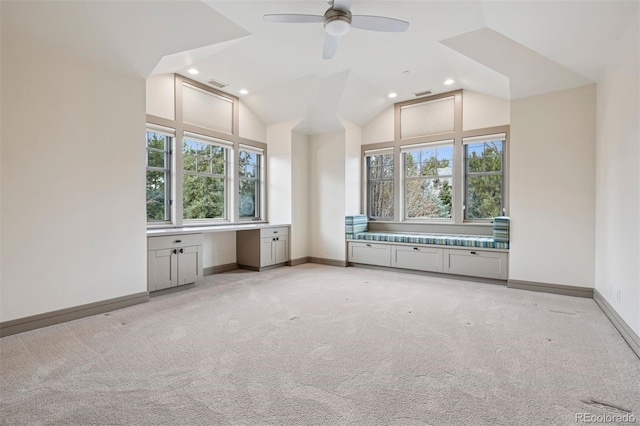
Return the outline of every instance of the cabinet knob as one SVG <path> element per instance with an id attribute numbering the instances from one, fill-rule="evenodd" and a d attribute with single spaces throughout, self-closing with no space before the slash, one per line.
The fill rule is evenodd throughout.
<path id="1" fill-rule="evenodd" d="M 371 247 L 371 244 L 366 244 L 367 247 Z"/>
<path id="2" fill-rule="evenodd" d="M 183 241 L 181 240 L 176 240 L 175 243 L 180 243 Z"/>
<path id="3" fill-rule="evenodd" d="M 184 253 L 184 249 L 181 248 L 180 251 L 180 253 Z"/>
<path id="4" fill-rule="evenodd" d="M 177 254 L 177 249 L 174 249 L 173 252 L 173 254 Z"/>
<path id="5" fill-rule="evenodd" d="M 417 247 L 413 247 L 413 251 L 414 250 L 418 251 L 420 249 Z"/>
<path id="6" fill-rule="evenodd" d="M 474 255 L 478 254 L 474 251 L 471 251 L 470 254 Z"/>

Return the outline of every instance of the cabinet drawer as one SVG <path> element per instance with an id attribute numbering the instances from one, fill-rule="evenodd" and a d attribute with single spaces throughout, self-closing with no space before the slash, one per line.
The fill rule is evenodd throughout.
<path id="1" fill-rule="evenodd" d="M 161 236 L 148 238 L 148 250 L 152 250 L 169 248 L 202 245 L 202 234 L 181 234 L 183 235 Z"/>
<path id="2" fill-rule="evenodd" d="M 437 272 L 441 272 L 442 268 L 442 254 L 443 250 L 435 247 L 415 246 L 392 246 L 391 266 L 400 268 L 425 271 Z"/>
<path id="3" fill-rule="evenodd" d="M 488 278 L 499 279 L 507 279 L 507 253 L 476 250 L 445 249 L 444 271 L 452 274 L 465 275 Z"/>
<path id="4" fill-rule="evenodd" d="M 289 228 L 287 227 L 272 227 L 268 228 L 261 228 L 260 233 L 261 237 L 270 237 L 287 236 Z"/>
<path id="5" fill-rule="evenodd" d="M 349 262 L 383 266 L 390 266 L 390 245 L 384 244 L 348 242 L 348 260 Z"/>

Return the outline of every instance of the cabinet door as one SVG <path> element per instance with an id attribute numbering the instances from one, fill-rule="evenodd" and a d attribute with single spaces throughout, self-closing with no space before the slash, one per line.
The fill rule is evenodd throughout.
<path id="1" fill-rule="evenodd" d="M 178 256 L 178 285 L 193 283 L 197 281 L 198 275 L 198 246 L 193 246 L 191 247 L 186 247 L 179 249 Z"/>
<path id="2" fill-rule="evenodd" d="M 173 253 L 173 249 L 162 249 L 148 252 L 149 276 L 149 291 L 159 290 L 177 285 L 177 256 Z"/>
<path id="3" fill-rule="evenodd" d="M 507 253 L 476 250 L 452 249 L 447 249 L 445 254 L 444 265 L 444 272 L 455 274 L 497 279 L 507 279 Z"/>
<path id="4" fill-rule="evenodd" d="M 275 259 L 274 264 L 278 264 L 286 262 L 289 260 L 288 255 L 288 244 L 287 237 L 280 236 L 273 242 L 275 254 Z"/>
<path id="5" fill-rule="evenodd" d="M 442 268 L 442 249 L 434 247 L 416 246 L 392 246 L 392 262 L 391 266 L 401 268 L 425 271 L 440 272 Z"/>
<path id="6" fill-rule="evenodd" d="M 260 266 L 263 267 L 272 265 L 275 263 L 274 252 L 274 237 L 268 237 L 266 238 L 262 238 L 261 247 L 261 262 Z"/>
<path id="7" fill-rule="evenodd" d="M 366 243 L 354 242 L 348 242 L 348 258 L 349 262 L 366 264 L 384 266 L 390 266 L 390 246 L 386 244 Z"/>

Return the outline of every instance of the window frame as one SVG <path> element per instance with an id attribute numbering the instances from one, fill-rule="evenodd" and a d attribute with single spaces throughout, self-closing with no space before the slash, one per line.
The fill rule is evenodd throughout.
<path id="1" fill-rule="evenodd" d="M 454 196 L 454 182 L 456 173 L 455 148 L 455 139 L 450 139 L 419 144 L 404 145 L 400 147 L 401 157 L 401 173 L 402 209 L 402 220 L 406 222 L 435 222 L 439 223 L 444 222 L 454 222 L 455 197 Z M 451 181 L 450 189 L 451 193 L 451 208 L 449 217 L 408 217 L 408 183 L 411 181 L 421 181 L 439 179 L 439 178 L 450 179 Z M 451 147 L 452 157 L 449 161 L 451 162 L 451 175 L 438 175 L 436 170 L 436 175 L 408 177 L 406 174 L 406 154 L 413 151 L 419 151 L 425 149 L 437 148 L 440 147 Z"/>
<path id="2" fill-rule="evenodd" d="M 393 221 L 396 213 L 395 203 L 396 187 L 396 156 L 393 147 L 384 148 L 368 150 L 364 151 L 364 175 L 365 189 L 366 193 L 364 199 L 365 199 L 366 213 L 371 220 L 384 221 Z M 371 205 L 371 194 L 372 182 L 391 182 L 392 196 L 391 216 L 387 217 L 379 216 L 374 216 L 371 214 L 372 210 Z M 371 157 L 381 155 L 392 155 L 392 163 L 391 178 L 377 179 L 371 179 L 370 167 Z M 385 167 L 384 165 L 376 167 Z"/>
<path id="3" fill-rule="evenodd" d="M 261 221 L 264 216 L 264 202 L 263 198 L 264 190 L 264 170 L 265 154 L 264 149 L 250 145 L 240 143 L 238 151 L 238 163 L 236 168 L 238 172 L 238 197 L 237 218 L 238 222 L 257 221 Z M 242 180 L 255 182 L 256 190 L 256 194 L 254 202 L 254 216 L 250 218 L 241 216 L 241 207 L 242 199 L 240 192 Z M 249 178 L 243 177 L 240 173 L 240 156 L 242 152 L 252 153 L 258 155 L 258 160 L 256 166 L 257 170 L 255 178 Z"/>
<path id="4" fill-rule="evenodd" d="M 462 210 L 464 222 L 470 223 L 477 222 L 475 223 L 491 222 L 493 218 L 468 218 L 469 194 L 468 190 L 469 186 L 469 176 L 501 176 L 501 204 L 498 216 L 502 216 L 507 213 L 506 194 L 507 194 L 506 187 L 507 175 L 506 171 L 507 155 L 507 133 L 499 134 L 488 134 L 462 138 L 462 147 L 463 163 L 464 167 L 463 172 L 463 201 Z M 469 172 L 469 159 L 467 154 L 468 146 L 473 144 L 490 142 L 498 140 L 502 142 L 501 159 L 501 169 L 498 173 L 494 171 L 490 172 L 485 171 L 481 172 Z"/>
<path id="5" fill-rule="evenodd" d="M 147 127 L 170 129 L 173 133 L 171 162 L 170 190 L 172 202 L 169 221 L 157 222 L 147 222 L 147 228 L 169 228 L 185 226 L 213 226 L 240 223 L 247 223 L 239 218 L 239 175 L 236 165 L 239 160 L 239 152 L 241 145 L 263 150 L 261 166 L 261 183 L 259 188 L 260 202 L 260 222 L 267 222 L 267 147 L 266 143 L 244 138 L 239 135 L 239 98 L 190 79 L 181 75 L 174 74 L 174 82 L 173 93 L 175 106 L 174 115 L 170 118 L 147 114 Z M 220 218 L 196 219 L 184 219 L 184 161 L 182 149 L 182 142 L 185 137 L 190 138 L 221 141 L 228 145 L 226 153 L 227 157 L 226 166 L 224 219 Z M 183 90 L 185 84 L 225 99 L 233 104 L 231 120 L 231 134 L 184 122 L 183 118 Z"/>
<path id="6" fill-rule="evenodd" d="M 164 200 L 165 216 L 164 220 L 151 221 L 147 218 L 147 225 L 152 227 L 165 225 L 172 223 L 174 215 L 173 210 L 173 162 L 173 154 L 176 137 L 174 129 L 164 127 L 156 125 L 150 123 L 146 123 L 146 129 L 145 133 L 146 137 L 145 146 L 145 181 L 146 179 L 146 173 L 150 171 L 161 172 L 164 174 L 165 184 L 164 192 L 165 196 Z M 165 136 L 165 146 L 163 150 L 152 148 L 154 152 L 163 152 L 165 168 L 161 168 L 149 166 L 149 148 L 148 144 L 149 138 L 149 133 Z"/>
<path id="7" fill-rule="evenodd" d="M 222 139 L 212 138 L 184 131 L 182 139 L 182 173 L 181 177 L 182 197 L 182 221 L 187 224 L 221 222 L 229 222 L 230 187 L 233 152 L 233 144 Z M 216 218 L 185 218 L 184 215 L 185 210 L 184 205 L 184 184 L 186 175 L 223 179 L 223 186 L 224 190 L 223 199 L 223 213 L 222 217 Z M 208 172 L 188 171 L 184 170 L 184 146 L 185 140 L 190 140 L 201 143 L 222 148 L 224 155 L 224 170 L 222 174 Z M 196 154 L 196 162 L 198 157 Z"/>

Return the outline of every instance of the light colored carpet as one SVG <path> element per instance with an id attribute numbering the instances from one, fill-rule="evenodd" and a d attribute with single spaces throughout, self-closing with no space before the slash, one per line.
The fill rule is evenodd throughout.
<path id="1" fill-rule="evenodd" d="M 206 277 L 206 284 L 186 291 L 153 298 L 149 303 L 0 339 L 0 416 L 2 424 L 109 425 L 185 424 L 283 425 L 530 425 L 575 424 L 576 413 L 640 416 L 640 362 L 592 300 L 509 289 L 501 286 L 358 268 L 341 268 L 308 264 L 258 273 L 241 271 Z"/>

